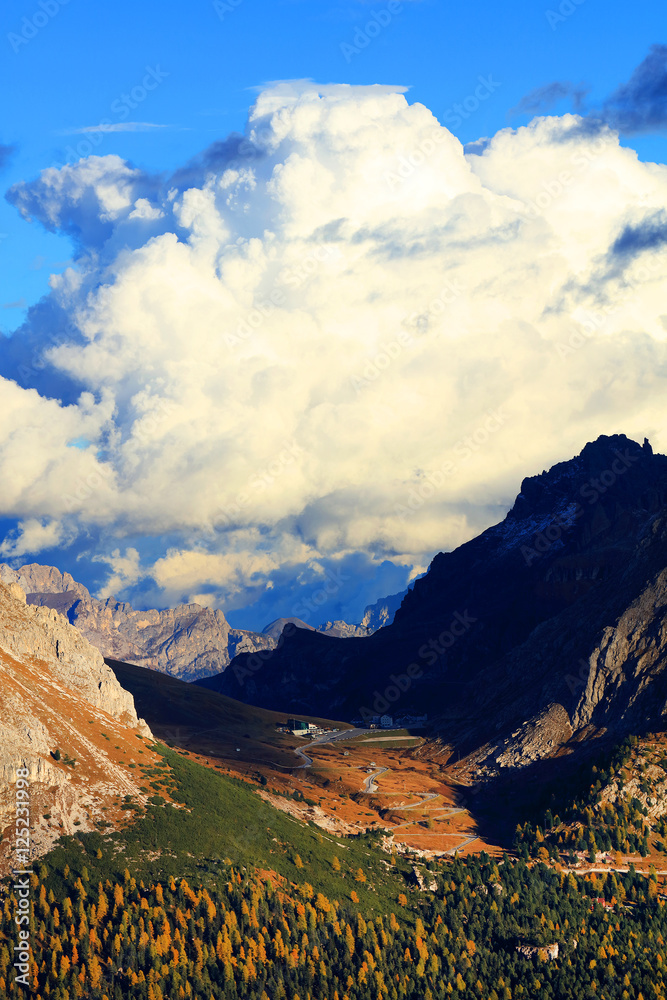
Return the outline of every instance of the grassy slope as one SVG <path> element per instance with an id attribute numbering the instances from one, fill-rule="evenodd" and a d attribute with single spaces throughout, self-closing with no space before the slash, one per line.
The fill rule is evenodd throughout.
<path id="1" fill-rule="evenodd" d="M 164 788 L 170 787 L 173 800 L 184 803 L 187 808 L 176 808 L 171 804 L 149 806 L 148 812 L 127 829 L 109 835 L 85 834 L 65 839 L 45 860 L 52 884 L 58 888 L 66 864 L 79 875 L 85 866 L 92 881 L 119 878 L 126 867 L 138 879 L 165 879 L 172 875 L 205 884 L 227 879 L 226 870 L 229 860 L 235 865 L 274 871 L 293 883 L 308 883 L 331 898 L 349 898 L 352 890 L 356 890 L 363 906 L 376 912 L 399 911 L 397 897 L 405 888 L 409 866 L 400 861 L 389 869 L 386 856 L 365 837 L 341 841 L 321 833 L 317 828 L 304 825 L 260 799 L 251 785 L 226 777 L 183 757 L 175 751 L 158 747 L 168 767 L 164 769 Z M 354 878 L 359 867 L 365 871 L 367 883 L 358 883 Z M 335 854 L 341 863 L 341 871 L 336 873 L 331 865 Z M 296 855 L 300 856 L 304 867 L 296 867 Z"/>
<path id="2" fill-rule="evenodd" d="M 224 756 L 234 756 L 239 746 L 241 759 L 273 762 L 283 767 L 295 765 L 293 737 L 276 733 L 276 726 L 286 724 L 287 715 L 250 706 L 193 684 L 189 684 L 156 671 L 109 659 L 110 665 L 122 686 L 133 694 L 138 714 L 147 721 L 156 736 L 165 741 L 205 752 L 217 751 Z M 349 724 L 303 716 L 304 720 L 344 729 L 349 728 Z"/>

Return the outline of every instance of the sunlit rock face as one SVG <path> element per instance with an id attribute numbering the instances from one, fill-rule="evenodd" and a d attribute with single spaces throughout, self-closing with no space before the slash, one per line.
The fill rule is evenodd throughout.
<path id="1" fill-rule="evenodd" d="M 133 696 L 123 689 L 97 650 L 56 610 L 26 605 L 25 593 L 16 581 L 0 587 L 0 830 L 7 831 L 15 821 L 17 779 L 24 781 L 31 825 L 30 861 L 46 851 L 60 835 L 95 829 L 102 821 L 113 827 L 124 820 L 120 802 L 125 795 L 141 801 L 142 797 L 135 774 L 141 742 L 152 738 L 145 721 L 137 718 Z M 16 861 L 11 854 L 15 839 L 14 834 L 0 843 L 0 870 L 6 872 Z M 153 756 L 146 748 L 143 759 Z"/>

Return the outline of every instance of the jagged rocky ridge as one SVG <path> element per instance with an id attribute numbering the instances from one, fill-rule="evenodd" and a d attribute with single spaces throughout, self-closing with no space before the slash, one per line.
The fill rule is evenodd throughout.
<path id="1" fill-rule="evenodd" d="M 50 678 L 62 684 L 67 689 L 72 688 L 89 703 L 103 710 L 125 725 L 135 728 L 140 727 L 132 696 L 121 687 L 99 651 L 94 647 L 56 611 L 45 607 L 32 607 L 27 604 L 26 595 L 17 583 L 0 588 L 0 652 L 18 661 L 33 659 L 48 664 Z"/>
<path id="2" fill-rule="evenodd" d="M 284 617 L 276 619 L 263 629 L 262 634 L 271 635 L 277 642 L 281 635 L 285 625 L 290 624 L 304 630 L 317 632 L 330 637 L 341 638 L 362 638 L 370 635 L 393 621 L 395 614 L 408 591 L 406 590 L 400 593 L 381 598 L 373 604 L 366 606 L 361 622 L 355 625 L 342 620 L 327 621 L 315 627 L 298 618 L 292 617 L 288 618 Z"/>
<path id="3" fill-rule="evenodd" d="M 178 605 L 175 609 L 135 611 L 130 604 L 110 598 L 103 600 L 94 599 L 85 587 L 55 568 L 31 564 L 15 570 L 3 563 L 0 567 L 0 579 L 6 582 L 16 582 L 26 591 L 29 603 L 53 609 L 66 616 L 82 635 L 107 657 L 157 669 L 184 680 L 191 680 L 217 673 L 225 669 L 236 653 L 272 648 L 276 641 L 270 636 L 231 628 L 222 611 L 209 609 L 197 604 Z"/>
<path id="4" fill-rule="evenodd" d="M 360 627 L 365 628 L 371 633 L 392 623 L 396 613 L 400 607 L 403 600 L 408 592 L 407 588 L 405 591 L 382 598 L 373 604 L 366 607 L 364 614 L 360 623 Z"/>
<path id="5" fill-rule="evenodd" d="M 354 626 L 343 621 L 326 622 L 316 629 L 297 618 L 280 618 L 266 626 L 261 633 L 232 628 L 222 611 L 209 609 L 198 604 L 179 605 L 175 609 L 138 611 L 126 602 L 120 602 L 112 597 L 102 600 L 94 599 L 85 586 L 54 567 L 30 564 L 15 570 L 6 564 L 0 564 L 0 581 L 17 584 L 26 592 L 28 603 L 52 609 L 67 617 L 70 623 L 108 658 L 128 662 L 158 670 L 186 681 L 192 681 L 223 672 L 236 654 L 274 648 L 286 624 L 291 623 L 300 629 L 317 631 L 330 636 L 349 638 L 369 635 L 392 617 L 402 595 L 394 595 L 366 608 L 362 623 Z"/>
<path id="6" fill-rule="evenodd" d="M 113 825 L 115 808 L 124 794 L 142 799 L 137 783 L 127 766 L 138 749 L 137 737 L 153 738 L 145 722 L 137 718 L 133 696 L 123 689 L 101 655 L 56 610 L 26 605 L 25 594 L 16 582 L 0 588 L 0 832 L 8 832 L 15 814 L 13 796 L 19 766 L 29 772 L 33 856 L 44 852 L 60 834 L 93 829 L 100 819 Z M 0 871 L 6 871 L 11 838 L 3 839 L 0 854 Z M 55 752 L 62 750 L 59 761 Z"/>
<path id="7" fill-rule="evenodd" d="M 259 705 L 350 718 L 362 712 L 428 712 L 435 730 L 464 748 L 485 746 L 483 757 L 492 767 L 513 766 L 549 754 L 573 734 L 593 725 L 623 731 L 643 729 L 667 712 L 667 627 L 667 459 L 619 434 L 588 444 L 578 456 L 522 483 L 519 495 L 504 521 L 452 552 L 437 555 L 426 574 L 405 597 L 393 623 L 366 639 L 339 640 L 296 631 L 265 659 L 239 655 L 225 675 L 204 682 L 216 690 Z"/>
<path id="8" fill-rule="evenodd" d="M 372 634 L 373 628 L 362 624 L 356 625 L 340 620 L 326 622 L 316 628 L 308 624 L 301 619 L 294 617 L 281 617 L 270 623 L 262 630 L 262 634 L 269 636 L 276 642 L 280 639 L 284 628 L 288 625 L 309 631 L 314 631 L 327 635 L 343 638 L 365 636 Z"/>

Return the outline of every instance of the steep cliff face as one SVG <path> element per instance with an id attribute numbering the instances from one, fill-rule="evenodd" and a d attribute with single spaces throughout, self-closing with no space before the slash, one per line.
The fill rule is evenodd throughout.
<path id="1" fill-rule="evenodd" d="M 65 594 L 70 602 L 78 598 L 90 599 L 90 594 L 86 587 L 79 583 L 68 573 L 63 573 L 55 567 L 39 565 L 35 563 L 24 565 L 19 571 L 14 571 L 6 564 L 0 564 L 0 581 L 7 583 L 17 582 L 26 594 L 36 593 Z"/>
<path id="2" fill-rule="evenodd" d="M 590 726 L 618 733 L 639 732 L 667 723 L 667 515 L 648 514 L 643 533 L 635 542 L 634 552 L 626 554 L 621 566 L 570 606 L 535 628 L 528 637 L 502 658 L 485 666 L 477 676 L 477 692 L 467 692 L 463 715 L 471 732 L 480 731 L 483 717 L 490 717 L 502 736 L 508 728 L 530 719 L 538 726 L 533 743 L 541 745 L 543 752 Z M 561 720 L 560 734 L 540 723 L 545 708 Z M 495 750 L 518 760 L 512 739 L 501 740 Z M 454 724 L 449 705 L 441 715 L 444 725 Z"/>
<path id="3" fill-rule="evenodd" d="M 271 648 L 276 643 L 269 637 L 230 628 L 222 611 L 208 609 L 196 604 L 184 605 L 162 611 L 136 611 L 128 604 L 110 599 L 103 601 L 77 601 L 69 610 L 70 621 L 106 656 L 159 670 L 184 680 L 191 680 L 224 670 L 236 653 Z M 37 601 L 37 594 L 30 598 Z"/>
<path id="4" fill-rule="evenodd" d="M 59 613 L 46 607 L 27 606 L 25 594 L 16 583 L 0 588 L 0 650 L 17 661 L 36 660 L 48 664 L 49 678 L 62 684 L 64 689 L 74 689 L 78 695 L 124 724 L 135 728 L 139 726 L 132 696 L 121 688 L 112 671 L 106 664 L 99 650 L 95 648 Z"/>
<path id="5" fill-rule="evenodd" d="M 590 723 L 615 724 L 624 723 L 642 728 L 647 722 L 664 718 L 667 714 L 667 567 L 667 534 L 667 518 L 659 517 L 652 522 L 646 536 L 623 578 L 628 592 L 639 589 L 639 594 L 619 616 L 608 625 L 601 622 L 598 628 L 598 639 L 586 661 L 582 659 L 580 673 L 583 689 L 572 711 L 573 724 L 577 729 Z"/>
<path id="6" fill-rule="evenodd" d="M 143 798 L 133 773 L 144 739 L 152 740 L 150 730 L 136 714 L 133 698 L 120 685 L 100 654 L 58 613 L 46 608 L 27 606 L 23 590 L 16 583 L 0 586 L 0 830 L 9 834 L 0 843 L 0 871 L 5 872 L 11 864 L 17 769 L 28 773 L 30 818 L 33 827 L 31 857 L 44 853 L 60 834 L 94 829 L 99 822 L 118 824 L 123 816 L 121 797 Z M 154 754 L 145 748 L 142 761 L 150 760 Z"/>
<path id="7" fill-rule="evenodd" d="M 0 579 L 6 582 L 16 582 L 26 591 L 29 603 L 51 609 L 65 616 L 90 643 L 98 648 L 104 656 L 156 669 L 187 681 L 224 671 L 236 653 L 274 648 L 276 640 L 272 636 L 231 628 L 222 612 L 191 604 L 162 611 L 136 611 L 127 603 L 119 602 L 112 598 L 102 601 L 92 598 L 86 588 L 75 582 L 69 574 L 63 574 L 54 568 L 32 564 L 15 571 L 6 565 L 0 565 Z"/>
<path id="8" fill-rule="evenodd" d="M 324 635 L 339 638 L 348 638 L 363 637 L 372 634 L 373 629 L 362 624 L 356 625 L 340 620 L 324 622 L 317 630 L 319 632 Z"/>
<path id="9" fill-rule="evenodd" d="M 371 633 L 392 623 L 396 614 L 408 592 L 408 589 L 399 593 L 382 598 L 373 604 L 366 607 L 359 627 L 365 628 L 370 633 Z"/>
<path id="10" fill-rule="evenodd" d="M 503 758 L 500 765 L 545 755 L 587 725 L 629 729 L 662 717 L 667 703 L 665 603 L 667 459 L 619 434 L 588 444 L 579 456 L 526 481 L 505 520 L 452 552 L 436 556 L 428 572 L 404 598 L 392 624 L 365 639 L 340 640 L 297 631 L 262 662 L 240 655 L 224 676 L 204 682 L 218 691 L 258 704 L 350 718 L 362 712 L 427 711 L 435 729 L 464 748 L 486 745 L 488 759 Z"/>

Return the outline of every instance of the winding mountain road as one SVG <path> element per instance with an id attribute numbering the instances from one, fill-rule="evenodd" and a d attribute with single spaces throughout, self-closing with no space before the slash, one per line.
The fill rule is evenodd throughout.
<path id="1" fill-rule="evenodd" d="M 414 792 L 419 797 L 419 801 L 404 805 L 398 805 L 391 807 L 397 812 L 410 810 L 424 807 L 426 803 L 441 797 L 439 793 L 424 793 Z M 375 779 L 390 770 L 386 766 L 378 769 L 364 778 L 361 791 L 367 794 L 373 794 L 379 790 Z M 365 730 L 350 730 L 339 733 L 331 733 L 312 741 L 308 747 L 312 747 L 340 739 L 349 739 L 351 734 L 356 736 Z M 427 811 L 435 814 L 440 814 L 440 818 L 447 818 L 466 811 L 459 807 L 440 807 Z M 302 747 L 295 747 L 294 752 L 303 762 L 298 769 L 312 767 L 313 759 L 306 753 Z M 474 836 L 466 839 L 460 844 L 444 852 L 444 854 L 452 856 L 479 838 Z M 414 825 L 414 821 L 407 821 L 402 823 L 386 827 L 393 831 Z M 425 834 L 431 831 L 424 831 Z"/>
<path id="2" fill-rule="evenodd" d="M 313 759 L 310 757 L 299 747 L 294 749 L 294 753 L 302 759 L 304 763 L 300 765 L 298 769 L 307 768 L 313 765 Z"/>
<path id="3" fill-rule="evenodd" d="M 374 772 L 366 777 L 363 783 L 362 791 L 368 794 L 371 794 L 378 791 L 378 787 L 374 779 L 387 772 L 390 768 L 384 767 L 378 769 Z"/>
<path id="4" fill-rule="evenodd" d="M 329 732 L 312 740 L 308 745 L 310 748 L 341 740 L 349 740 L 357 736 L 371 732 L 371 730 L 357 729 L 350 729 L 333 732 Z M 311 767 L 313 763 L 313 759 L 305 753 L 301 747 L 296 747 L 293 752 L 305 762 L 296 769 Z"/>
<path id="5" fill-rule="evenodd" d="M 416 808 L 423 806 L 426 802 L 431 801 L 439 797 L 439 793 L 423 793 L 415 792 L 414 794 L 421 796 L 421 800 L 412 804 L 404 805 L 395 805 L 391 807 L 397 811 L 403 811 Z"/>

